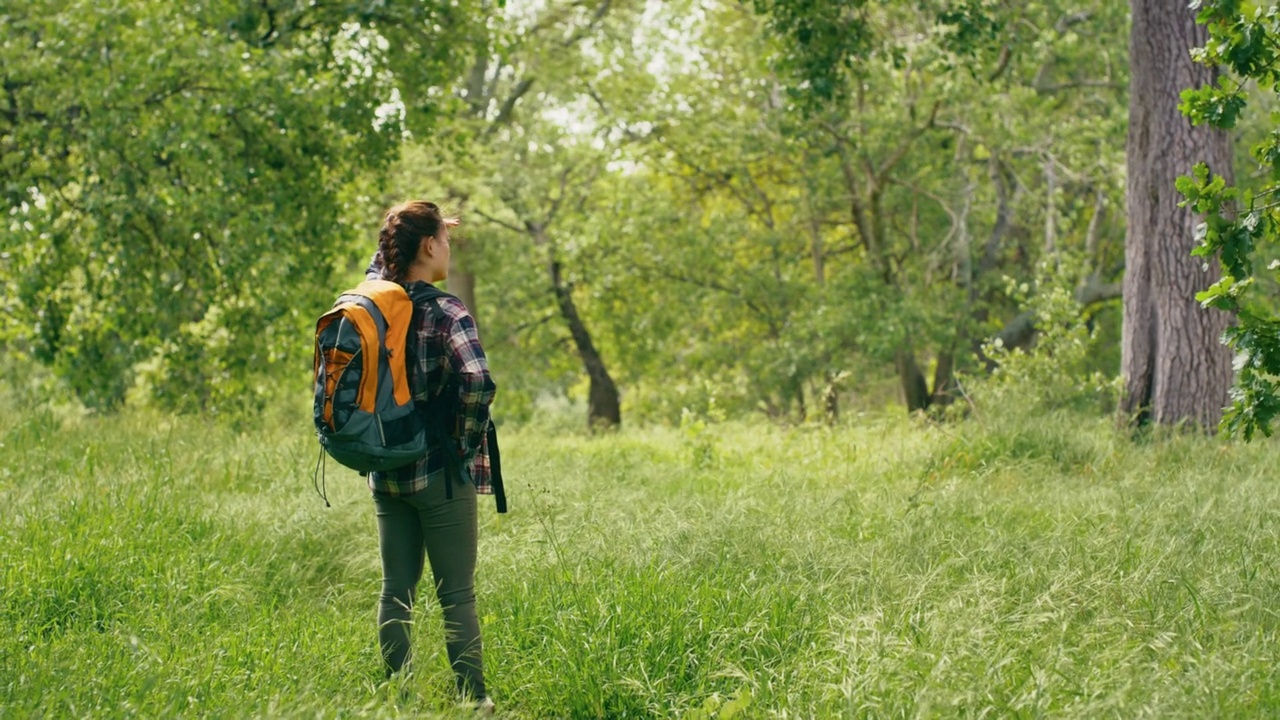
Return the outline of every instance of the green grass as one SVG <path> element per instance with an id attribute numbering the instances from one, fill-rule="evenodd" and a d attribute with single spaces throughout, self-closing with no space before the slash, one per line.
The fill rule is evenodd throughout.
<path id="1" fill-rule="evenodd" d="M 489 680 L 503 717 L 1235 717 L 1280 715 L 1280 490 L 1274 477 L 1280 454 L 1273 443 L 1242 446 L 1186 435 L 1133 444 L 1114 435 L 1103 420 L 1054 417 L 928 427 L 882 418 L 835 430 L 730 424 L 701 429 L 632 429 L 602 439 L 507 428 L 503 445 L 513 512 L 500 518 L 483 498 L 479 590 Z M 304 421 L 266 422 L 263 434 L 240 434 L 209 423 L 141 414 L 87 420 L 10 411 L 0 427 L 0 716 L 450 716 L 449 679 L 436 609 L 428 603 L 418 617 L 418 672 L 392 688 L 382 683 L 375 648 L 374 606 L 380 580 L 372 505 L 358 477 L 329 462 L 329 510 L 310 489 L 315 447 Z"/>

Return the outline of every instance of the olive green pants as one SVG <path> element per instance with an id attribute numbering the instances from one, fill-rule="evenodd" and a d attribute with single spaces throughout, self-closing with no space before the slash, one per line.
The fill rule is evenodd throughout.
<path id="1" fill-rule="evenodd" d="M 429 561 L 439 602 L 443 612 L 448 658 L 456 676 L 458 692 L 478 700 L 486 695 L 483 673 L 481 636 L 475 608 L 474 579 L 477 543 L 476 489 L 471 482 L 453 483 L 453 499 L 446 499 L 445 482 L 432 482 L 426 489 L 410 496 L 394 497 L 374 495 L 383 572 L 383 583 L 378 609 L 379 642 L 388 674 L 400 671 L 410 659 L 410 635 L 411 615 L 425 562 Z"/>

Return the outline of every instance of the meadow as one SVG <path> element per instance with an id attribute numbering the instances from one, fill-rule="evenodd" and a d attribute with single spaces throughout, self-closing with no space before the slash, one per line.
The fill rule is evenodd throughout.
<path id="1" fill-rule="evenodd" d="M 834 428 L 747 423 L 690 423 L 681 428 L 630 428 L 598 438 L 550 422 L 502 430 L 512 512 L 500 517 L 483 497 L 478 588 L 490 685 L 502 718 L 1274 717 L 1280 714 L 1280 495 L 1275 476 L 1280 454 L 1272 441 L 1247 445 L 1176 433 L 1134 442 L 1117 434 L 1108 420 L 1071 415 L 975 419 L 938 425 L 873 414 Z M 375 657 L 374 607 L 380 580 L 372 505 L 359 477 L 329 462 L 328 509 L 311 488 L 316 446 L 302 413 L 269 417 L 249 429 L 138 411 L 96 419 L 14 409 L 0 422 L 0 717 L 456 717 L 435 606 L 419 605 L 417 671 L 388 685 Z"/>

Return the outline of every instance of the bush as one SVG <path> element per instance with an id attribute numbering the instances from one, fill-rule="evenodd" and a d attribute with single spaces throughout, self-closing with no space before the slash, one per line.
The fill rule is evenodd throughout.
<path id="1" fill-rule="evenodd" d="M 1008 293 L 1034 314 L 1037 334 L 1034 344 L 1028 349 L 1004 347 L 998 337 L 983 345 L 984 354 L 997 365 L 988 377 L 964 379 L 965 389 L 977 412 L 1025 417 L 1064 410 L 1104 414 L 1114 408 L 1121 389 L 1120 378 L 1092 369 L 1092 359 L 1099 349 L 1096 336 L 1074 295 L 1078 276 L 1045 263 L 1038 270 L 1035 287 L 1006 278 Z"/>

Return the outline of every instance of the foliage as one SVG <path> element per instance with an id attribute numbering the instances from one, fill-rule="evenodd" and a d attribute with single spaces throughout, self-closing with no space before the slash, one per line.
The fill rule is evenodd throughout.
<path id="1" fill-rule="evenodd" d="M 1122 270 L 1124 100 L 1123 7 L 1110 2 L 836 2 L 618 1 L 515 3 L 498 13 L 493 3 L 203 4 L 195 15 L 150 0 L 106 9 L 73 6 L 58 48 L 6 44 L 6 72 L 57 65 L 16 92 L 19 124 L 54 174 L 30 179 L 6 151 L 7 226 L 1 229 L 2 352 L 47 362 L 91 406 L 151 397 L 177 409 L 249 414 L 272 392 L 301 392 L 306 382 L 309 321 L 368 258 L 382 208 L 410 195 L 444 199 L 466 217 L 455 250 L 474 287 L 480 324 L 498 376 L 503 418 L 528 419 L 547 398 L 581 399 L 590 387 L 577 338 L 585 332 L 636 418 L 678 424 L 684 407 L 703 412 L 711 398 L 731 417 L 760 412 L 787 422 L 832 415 L 843 405 L 882 405 L 895 375 L 901 393 L 935 367 L 927 404 L 954 398 L 953 373 L 980 367 L 980 339 L 1004 332 L 1024 311 L 1002 278 L 1030 282 L 1040 260 L 1082 253 L 1089 277 L 1111 283 Z M 65 49 L 103 46 L 118 34 L 125 50 L 113 71 Z M 24 113 L 57 71 L 74 78 L 59 89 L 68 99 Z M 50 119 L 78 103 L 94 111 L 61 128 Z M 10 11 L 21 28 L 62 17 Z M 808 72 L 830 69 L 829 92 L 815 90 Z M 82 187 L 91 188 L 94 205 L 74 206 Z M 112 101 L 98 108 L 93 87 L 108 88 Z M 146 92 L 173 91 L 148 110 Z M 137 46 L 160 52 L 152 65 Z"/>
<path id="2" fill-rule="evenodd" d="M 148 363 L 160 402 L 179 409 L 217 409 L 233 398 L 252 396 L 253 378 L 276 374 L 305 354 L 307 316 L 331 294 L 332 256 L 348 231 L 342 209 L 348 188 L 392 159 L 403 129 L 425 128 L 438 105 L 425 90 L 446 75 L 449 37 L 467 38 L 470 5 L 413 2 L 262 5 L 226 0 L 196 6 L 155 0 L 121 3 L 41 1 L 3 3 L 0 14 L 8 34 L 0 52 L 6 107 L 0 114 L 0 194 L 8 216 L 0 230 L 0 276 L 7 308 L 0 330 L 1 346 L 51 365 L 87 405 L 111 409 L 125 398 L 140 363 Z"/>
<path id="3" fill-rule="evenodd" d="M 1273 130 L 1250 150 L 1265 181 L 1256 189 L 1231 187 L 1203 163 L 1178 181 L 1178 189 L 1185 197 L 1183 204 L 1206 216 L 1197 231 L 1198 246 L 1193 253 L 1209 262 L 1216 256 L 1222 269 L 1222 279 L 1195 298 L 1205 307 L 1232 313 L 1237 323 L 1225 332 L 1223 341 L 1236 352 L 1236 382 L 1231 394 L 1232 405 L 1223 416 L 1221 429 L 1250 439 L 1258 432 L 1270 436 L 1274 419 L 1280 414 L 1280 316 L 1269 296 L 1280 266 L 1274 261 L 1261 268 L 1256 260 L 1275 251 L 1280 205 L 1280 132 Z M 1209 0 L 1191 5 L 1198 9 L 1197 22 L 1208 27 L 1209 41 L 1193 53 L 1198 62 L 1228 70 L 1217 85 L 1185 90 L 1180 108 L 1194 123 L 1207 123 L 1224 128 L 1234 127 L 1247 105 L 1250 86 L 1265 95 L 1275 96 L 1280 72 L 1275 49 L 1280 38 L 1280 6 L 1224 0 Z"/>
<path id="4" fill-rule="evenodd" d="M 784 37 L 795 50 L 784 54 L 789 70 L 802 79 L 796 97 L 810 95 L 819 101 L 828 101 L 847 92 L 846 75 L 856 67 L 857 61 L 871 50 L 872 34 L 865 12 L 866 0 L 753 0 L 757 11 L 768 15 L 773 31 Z"/>
<path id="5" fill-rule="evenodd" d="M 987 376 L 977 376 L 965 382 L 967 393 L 981 415 L 1015 416 L 1028 423 L 1040 415 L 1050 415 L 1065 410 L 1081 413 L 1105 414 L 1113 408 L 1121 390 L 1121 378 L 1095 370 L 1092 359 L 1099 349 L 1092 320 L 1081 312 L 1075 293 L 1082 278 L 1069 270 L 1071 262 L 1059 267 L 1044 262 L 1039 269 L 1033 285 L 1007 277 L 1008 296 L 1016 298 L 1032 312 L 1039 330 L 1034 345 L 1028 348 L 1007 348 L 998 337 L 984 343 L 983 353 L 997 367 Z"/>
<path id="6" fill-rule="evenodd" d="M 783 91 L 796 86 L 776 73 L 776 60 L 808 49 L 763 35 L 760 20 L 723 5 L 694 28 L 701 53 L 680 72 L 669 75 L 631 113 L 652 123 L 654 130 L 626 153 L 638 165 L 630 194 L 662 194 L 622 205 L 647 222 L 624 224 L 615 236 L 646 286 L 618 285 L 617 293 L 653 298 L 626 314 L 633 327 L 642 309 L 677 352 L 657 356 L 682 373 L 669 387 L 717 386 L 725 408 L 764 408 L 774 417 L 812 417 L 835 377 L 866 377 L 866 369 L 921 355 L 925 363 L 947 354 L 962 369 L 975 363 L 976 338 L 998 332 L 1019 310 L 998 278 L 1010 274 L 1028 280 L 1038 259 L 1061 252 L 1086 252 L 1092 275 L 1111 280 L 1122 265 L 1121 219 L 1106 207 L 1121 207 L 1124 116 L 1113 109 L 1125 80 L 1104 37 L 1117 28 L 1114 5 L 1098 4 L 1081 13 L 1059 5 L 1039 6 L 1021 22 L 972 22 L 963 47 L 957 45 L 955 14 L 940 18 L 938 7 L 909 4 L 860 5 L 855 15 L 894 41 L 853 61 L 859 92 L 836 94 L 816 104 Z M 767 21 L 777 26 L 799 4 L 777 3 Z M 1083 61 L 1090 53 L 1108 56 L 1103 78 Z M 827 3 L 832 12 L 855 13 L 852 4 Z M 687 319 L 690 305 L 704 310 Z"/>
<path id="7" fill-rule="evenodd" d="M 768 18 L 770 29 L 784 40 L 780 66 L 795 82 L 790 89 L 794 98 L 811 109 L 836 99 L 847 99 L 853 84 L 863 83 L 876 72 L 875 64 L 867 61 L 877 57 L 889 59 L 897 70 L 910 65 L 911 46 L 920 38 L 904 39 L 897 35 L 895 26 L 885 21 L 885 15 L 872 12 L 865 0 L 753 0 L 754 8 Z M 1003 46 L 1005 54 L 1013 51 L 1012 44 L 1004 44 L 1016 16 L 1000 3 L 989 0 L 919 0 L 911 3 L 930 26 L 931 42 L 954 59 L 975 60 L 982 52 Z M 1016 8 L 1016 13 L 1026 13 L 1028 8 Z"/>

